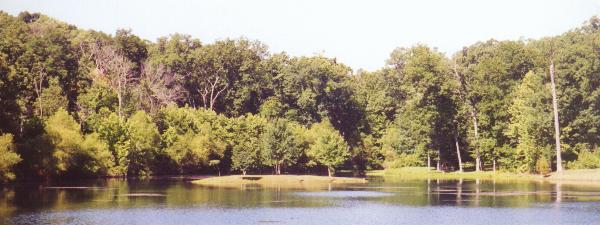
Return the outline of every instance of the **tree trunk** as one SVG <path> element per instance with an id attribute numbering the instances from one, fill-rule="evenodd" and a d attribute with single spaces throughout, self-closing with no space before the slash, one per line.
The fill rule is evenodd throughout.
<path id="1" fill-rule="evenodd" d="M 123 119 L 122 106 L 122 94 L 120 90 L 117 94 L 118 100 L 118 114 L 119 118 Z"/>
<path id="2" fill-rule="evenodd" d="M 44 73 L 42 69 L 42 72 L 39 73 L 39 80 L 35 80 L 34 78 L 34 83 L 35 89 L 37 96 L 39 110 L 38 108 L 38 114 L 40 118 L 43 118 L 43 102 L 42 95 L 43 83 L 45 72 Z"/>
<path id="3" fill-rule="evenodd" d="M 455 135 L 454 137 L 455 141 L 457 154 L 459 169 L 460 172 L 463 172 L 462 160 L 459 144 L 457 136 Z"/>
<path id="4" fill-rule="evenodd" d="M 492 159 L 493 165 L 493 172 L 496 172 L 496 158 L 494 158 Z"/>
<path id="5" fill-rule="evenodd" d="M 246 170 L 242 170 L 242 173 L 245 177 L 246 173 Z"/>
<path id="6" fill-rule="evenodd" d="M 431 168 L 431 158 L 428 152 L 427 157 L 427 169 L 430 170 Z"/>
<path id="7" fill-rule="evenodd" d="M 476 164 L 476 171 L 480 171 L 482 168 L 481 163 L 481 159 L 479 149 L 478 127 L 478 123 L 477 114 L 474 109 L 471 109 L 471 113 L 473 121 L 473 125 L 474 129 L 475 140 Z"/>
<path id="8" fill-rule="evenodd" d="M 551 80 L 552 96 L 553 109 L 554 117 L 555 137 L 556 153 L 556 170 L 557 172 L 561 172 L 563 171 L 562 164 L 561 149 L 560 138 L 560 130 L 559 123 L 557 99 L 556 88 L 554 76 L 554 65 L 553 61 L 551 61 L 550 68 L 550 76 Z"/>
<path id="9" fill-rule="evenodd" d="M 333 173 L 333 168 L 328 167 L 327 169 L 328 171 L 328 176 L 331 177 L 332 177 Z"/>

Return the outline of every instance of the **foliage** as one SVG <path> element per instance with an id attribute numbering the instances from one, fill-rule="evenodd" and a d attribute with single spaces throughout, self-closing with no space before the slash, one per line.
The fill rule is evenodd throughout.
<path id="1" fill-rule="evenodd" d="M 58 174 L 66 172 L 76 166 L 75 163 L 75 159 L 76 155 L 81 153 L 81 143 L 83 142 L 83 138 L 80 132 L 80 125 L 69 115 L 67 111 L 63 109 L 60 109 L 46 121 L 45 126 L 46 134 L 54 148 L 53 155 L 53 160 L 57 163 L 52 167 L 53 172 Z"/>
<path id="2" fill-rule="evenodd" d="M 16 177 L 12 170 L 14 165 L 15 165 L 21 161 L 20 156 L 15 152 L 16 148 L 13 142 L 13 136 L 9 134 L 0 135 L 0 183 L 12 180 Z"/>
<path id="3" fill-rule="evenodd" d="M 167 156 L 174 161 L 181 172 L 187 173 L 196 171 L 203 166 L 207 166 L 210 160 L 216 160 L 223 157 L 228 146 L 229 134 L 226 127 L 228 122 L 224 117 L 217 115 L 213 112 L 188 108 L 166 107 L 161 113 L 161 121 L 163 132 L 161 139 Z"/>
<path id="4" fill-rule="evenodd" d="M 299 157 L 303 154 L 304 150 L 301 146 L 301 140 L 293 131 L 288 121 L 278 119 L 270 122 L 261 137 L 261 157 L 265 165 L 273 166 L 276 174 L 281 174 L 281 167 L 295 164 Z"/>
<path id="5" fill-rule="evenodd" d="M 257 168 L 261 166 L 261 136 L 264 132 L 267 122 L 264 118 L 252 115 L 246 115 L 248 116 L 243 116 L 236 119 L 236 125 L 233 131 L 237 136 L 233 139 L 233 152 L 231 157 L 232 163 L 232 169 L 239 170 L 244 174 L 251 169 Z"/>
<path id="6" fill-rule="evenodd" d="M 340 166 L 350 155 L 349 148 L 345 141 L 338 131 L 334 129 L 327 119 L 326 121 L 315 124 L 310 128 L 308 136 L 309 148 L 306 153 L 308 157 L 318 163 L 327 167 L 329 176 L 331 176 L 337 166 Z"/>
<path id="7" fill-rule="evenodd" d="M 127 155 L 128 165 L 128 175 L 138 176 L 150 174 L 150 167 L 151 161 L 157 154 L 160 138 L 156 125 L 146 113 L 142 111 L 138 111 L 128 119 L 126 126 L 128 137 L 129 150 Z"/>
<path id="8" fill-rule="evenodd" d="M 547 69 L 551 61 L 555 64 L 562 154 L 570 168 L 595 168 L 595 153 L 586 153 L 600 145 L 600 80 L 600 31 L 596 17 L 581 26 L 559 35 L 535 40 L 502 41 L 490 40 L 466 46 L 450 58 L 434 48 L 422 45 L 393 49 L 384 67 L 375 71 L 354 70 L 335 59 L 320 55 L 293 57 L 284 52 L 272 54 L 264 43 L 243 38 L 219 40 L 213 43 L 203 43 L 190 35 L 174 34 L 151 41 L 140 38 L 132 30 L 117 30 L 115 36 L 92 30 L 83 30 L 39 13 L 22 12 L 17 17 L 0 11 L 0 133 L 13 137 L 7 147 L 21 158 L 20 164 L 11 152 L 0 169 L 3 174 L 14 173 L 17 178 L 51 178 L 89 176 L 139 176 L 170 173 L 261 172 L 267 167 L 273 167 L 278 174 L 283 169 L 296 172 L 307 172 L 311 166 L 350 169 L 357 173 L 370 168 L 413 166 L 424 166 L 431 162 L 449 169 L 457 168 L 459 155 L 464 163 L 483 162 L 483 168 L 515 172 L 544 172 L 555 167 L 554 137 Z"/>
<path id="9" fill-rule="evenodd" d="M 528 72 L 522 82 L 516 91 L 514 100 L 509 110 L 511 116 L 511 120 L 508 126 L 507 135 L 513 138 L 516 142 L 516 150 L 518 155 L 523 157 L 519 160 L 510 163 L 520 165 L 522 170 L 531 172 L 536 171 L 537 163 L 547 152 L 547 143 L 551 143 L 552 131 L 552 118 L 549 95 L 550 91 L 544 83 L 542 77 L 532 72 Z"/>
<path id="10" fill-rule="evenodd" d="M 592 151 L 584 150 L 578 154 L 578 156 L 577 160 L 567 164 L 568 169 L 595 169 L 600 168 L 600 151 Z"/>

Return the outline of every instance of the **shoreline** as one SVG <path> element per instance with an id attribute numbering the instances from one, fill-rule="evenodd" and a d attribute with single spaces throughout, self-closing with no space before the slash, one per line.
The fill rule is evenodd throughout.
<path id="1" fill-rule="evenodd" d="M 441 172 L 433 170 L 428 170 L 423 167 L 409 167 L 404 168 L 381 170 L 376 170 L 368 171 L 366 175 L 371 176 L 396 177 L 402 179 L 441 179 L 454 180 L 459 179 L 478 180 L 509 180 L 532 181 L 556 183 L 571 184 L 581 184 L 600 185 L 600 169 L 588 169 L 566 170 L 561 173 L 553 172 L 547 175 L 531 174 L 522 174 L 503 172 L 484 171 L 478 172 L 473 171 L 467 172 Z"/>

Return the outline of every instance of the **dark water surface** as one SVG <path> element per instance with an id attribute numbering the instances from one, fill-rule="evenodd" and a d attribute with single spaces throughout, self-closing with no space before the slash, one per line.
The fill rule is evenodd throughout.
<path id="1" fill-rule="evenodd" d="M 0 223 L 7 224 L 600 224 L 600 186 L 586 185 L 556 184 L 524 181 L 428 180 L 402 180 L 396 177 L 371 177 L 369 184 L 333 186 L 328 185 L 304 188 L 262 188 L 258 186 L 241 186 L 237 188 L 212 188 L 195 185 L 183 180 L 171 179 L 158 179 L 143 181 L 132 181 L 112 179 L 50 184 L 18 184 L 0 189 Z"/>

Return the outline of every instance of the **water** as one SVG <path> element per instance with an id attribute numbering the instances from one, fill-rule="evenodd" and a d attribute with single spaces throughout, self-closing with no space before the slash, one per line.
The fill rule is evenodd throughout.
<path id="1" fill-rule="evenodd" d="M 402 180 L 396 177 L 372 177 L 368 184 L 352 185 L 328 185 L 305 188 L 245 186 L 238 188 L 212 188 L 195 185 L 183 180 L 171 179 L 157 179 L 145 181 L 107 180 L 95 180 L 41 185 L 37 184 L 20 184 L 0 189 L 0 223 L 9 224 L 600 224 L 600 186 L 560 184 L 520 181 L 433 180 Z"/>

